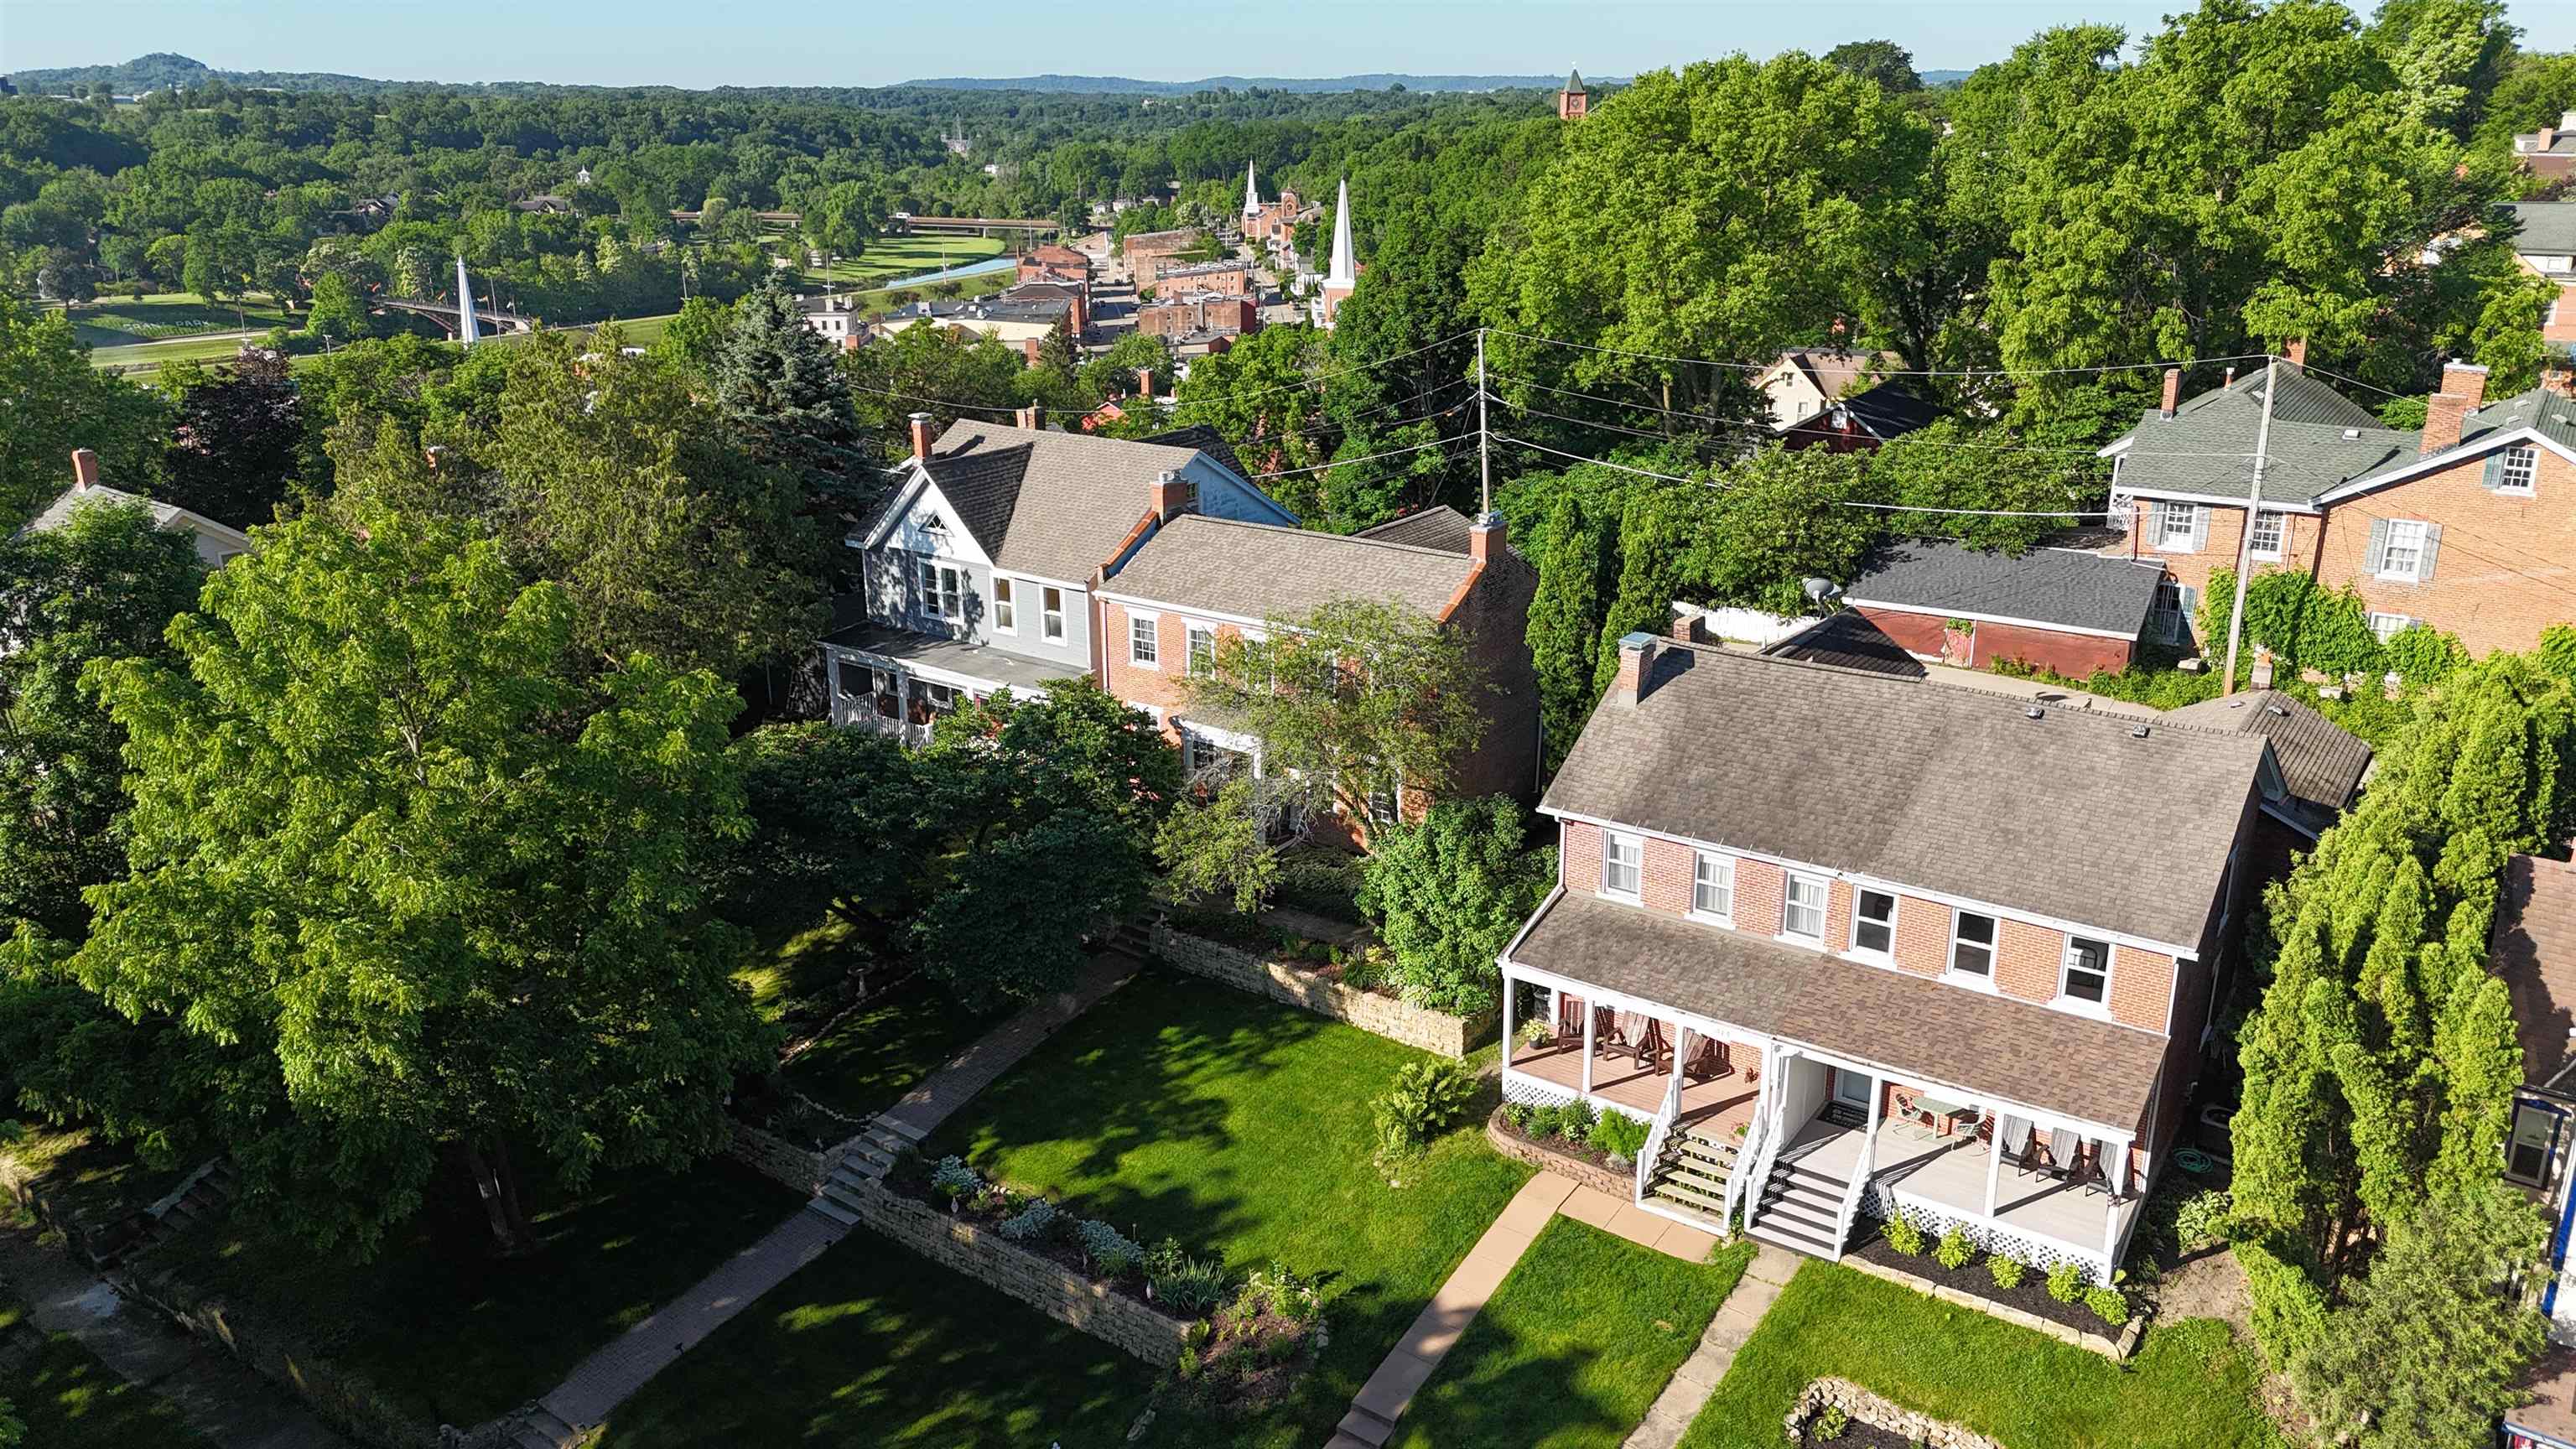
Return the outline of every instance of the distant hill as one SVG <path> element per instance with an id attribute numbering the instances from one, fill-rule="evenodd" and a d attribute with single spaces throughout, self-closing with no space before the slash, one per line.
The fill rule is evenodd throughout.
<path id="1" fill-rule="evenodd" d="M 115 95 L 200 86 L 217 77 L 230 85 L 299 91 L 364 92 L 422 84 L 384 81 L 342 74 L 215 70 L 192 58 L 171 53 L 153 53 L 121 64 L 26 70 L 9 73 L 12 81 L 23 93 L 63 93 L 76 87 L 86 91 L 104 83 Z"/>
<path id="2" fill-rule="evenodd" d="M 1958 69 L 1938 69 L 1918 72 L 1919 78 L 1925 87 L 1935 89 L 1951 87 L 1962 83 L 1974 73 L 1970 70 Z"/>
<path id="3" fill-rule="evenodd" d="M 1297 78 L 1220 76 L 1180 82 L 1151 81 L 1122 77 L 1057 75 L 1011 78 L 937 78 L 904 82 L 905 86 L 929 89 L 1116 95 L 1187 95 L 1202 91 L 1263 89 L 1302 93 L 1321 93 L 1388 90 L 1399 85 L 1407 91 L 1470 92 L 1515 89 L 1556 89 L 1564 83 L 1562 75 L 1427 75 L 1380 73 L 1324 78 Z"/>

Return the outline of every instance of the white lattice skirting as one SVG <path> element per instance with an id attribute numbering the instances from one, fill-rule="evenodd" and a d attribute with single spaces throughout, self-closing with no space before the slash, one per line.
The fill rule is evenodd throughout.
<path id="1" fill-rule="evenodd" d="M 1873 1182 L 1866 1188 L 1859 1206 L 1860 1215 L 1884 1222 L 1892 1210 L 1898 1210 L 1936 1239 L 1955 1226 L 1986 1253 L 2009 1256 L 2044 1272 L 2068 1261 L 2079 1266 L 2093 1281 L 2107 1285 L 2112 1276 L 2103 1256 L 2070 1251 L 2056 1244 L 2015 1232 L 2011 1229 L 1917 1201 L 1895 1202 L 1883 1185 Z"/>
<path id="2" fill-rule="evenodd" d="M 1574 1091 L 1534 1081 L 1524 1077 L 1506 1074 L 1503 1079 L 1503 1094 L 1506 1101 L 1524 1103 L 1541 1107 L 1565 1106 L 1577 1102 L 1579 1094 Z"/>

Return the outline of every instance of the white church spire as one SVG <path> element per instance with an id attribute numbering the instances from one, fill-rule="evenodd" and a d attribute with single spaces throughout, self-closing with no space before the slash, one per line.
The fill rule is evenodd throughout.
<path id="1" fill-rule="evenodd" d="M 1254 164 L 1248 160 L 1247 166 L 1246 189 L 1242 214 L 1247 218 L 1256 218 L 1262 210 L 1258 194 Z"/>
<path id="2" fill-rule="evenodd" d="M 1335 221 L 1329 267 L 1323 286 L 1348 291 L 1356 286 L 1356 263 L 1352 240 L 1347 177 L 1340 182 L 1335 211 Z"/>

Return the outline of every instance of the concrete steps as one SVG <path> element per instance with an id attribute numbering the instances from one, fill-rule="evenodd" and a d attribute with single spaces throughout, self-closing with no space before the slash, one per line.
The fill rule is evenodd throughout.
<path id="1" fill-rule="evenodd" d="M 1842 1246 L 1841 1207 L 1849 1185 L 1847 1181 L 1788 1160 L 1776 1163 L 1770 1179 L 1761 1186 L 1751 1235 L 1812 1256 L 1838 1261 Z"/>
<path id="2" fill-rule="evenodd" d="M 533 1404 L 519 1414 L 506 1437 L 506 1442 L 518 1449 L 560 1449 L 578 1437 L 579 1429 L 541 1404 Z"/>
<path id="3" fill-rule="evenodd" d="M 1355 1403 L 1336 1426 L 1336 1434 L 1327 1449 L 1347 1443 L 1358 1445 L 1363 1449 L 1380 1449 L 1392 1435 L 1395 1427 L 1393 1421 Z"/>

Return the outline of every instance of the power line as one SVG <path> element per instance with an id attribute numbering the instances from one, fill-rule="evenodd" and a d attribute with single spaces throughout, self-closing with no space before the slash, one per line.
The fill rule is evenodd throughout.
<path id="1" fill-rule="evenodd" d="M 1466 441 L 1465 435 L 1456 438 L 1442 439 L 1355 458 L 1332 460 L 1324 463 L 1251 475 L 1246 481 L 1256 482 L 1266 479 L 1361 464 L 1447 446 Z"/>
<path id="2" fill-rule="evenodd" d="M 2025 369 L 1898 369 L 1870 367 L 1866 373 L 1872 377 L 2002 377 L 2011 378 L 2079 374 L 2096 374 L 2143 369 L 2187 368 L 2233 362 L 2264 360 L 2270 354 L 2252 354 L 2239 356 L 2181 360 L 2162 360 L 2080 367 Z M 1547 345 L 1641 359 L 1748 372 L 1766 371 L 1777 362 L 1743 363 L 1644 352 L 1554 338 L 1495 327 L 1492 335 L 1511 336 Z"/>

